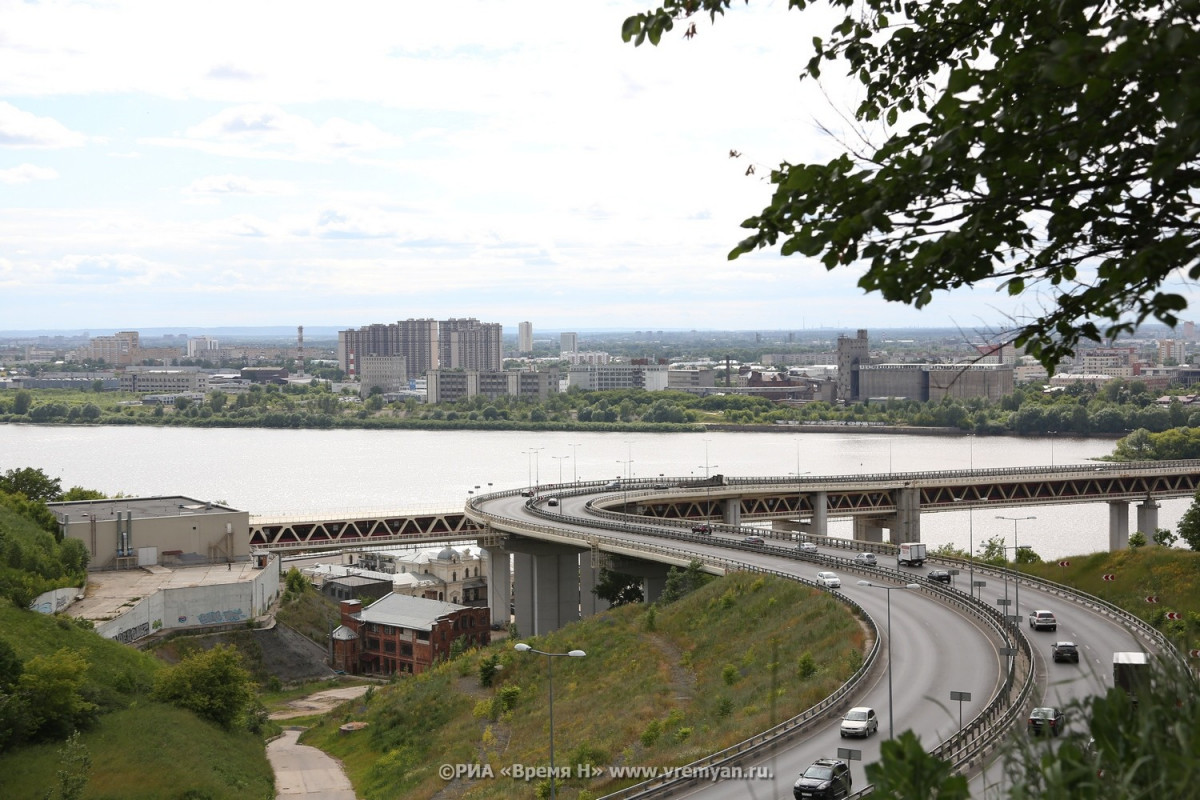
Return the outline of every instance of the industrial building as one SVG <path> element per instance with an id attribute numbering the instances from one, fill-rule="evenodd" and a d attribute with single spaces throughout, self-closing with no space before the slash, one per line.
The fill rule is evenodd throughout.
<path id="1" fill-rule="evenodd" d="M 81 540 L 90 555 L 90 569 L 130 568 L 157 565 L 183 565 L 246 560 L 250 559 L 249 532 L 249 513 L 224 506 L 181 496 L 107 499 L 46 504 L 57 520 L 64 537 Z"/>

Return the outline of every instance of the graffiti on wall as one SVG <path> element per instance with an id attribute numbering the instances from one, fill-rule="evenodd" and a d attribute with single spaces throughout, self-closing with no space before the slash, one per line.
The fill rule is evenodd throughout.
<path id="1" fill-rule="evenodd" d="M 112 638 L 116 641 L 127 644 L 150 634 L 150 622 L 144 622 L 138 625 L 122 631 Z"/>
<path id="2" fill-rule="evenodd" d="M 228 610 L 205 612 L 198 615 L 199 624 L 208 625 L 242 621 L 248 619 L 241 608 Z"/>

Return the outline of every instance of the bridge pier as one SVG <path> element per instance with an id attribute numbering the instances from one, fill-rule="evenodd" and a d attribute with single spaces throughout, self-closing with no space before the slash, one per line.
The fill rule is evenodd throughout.
<path id="1" fill-rule="evenodd" d="M 510 560 L 510 552 L 498 546 L 482 546 L 486 559 L 486 569 L 488 600 L 491 623 L 502 625 L 507 628 L 511 620 L 512 586 Z"/>
<path id="2" fill-rule="evenodd" d="M 722 520 L 726 525 L 736 526 L 740 525 L 741 499 L 734 497 L 721 501 Z"/>
<path id="3" fill-rule="evenodd" d="M 510 537 L 506 548 L 513 553 L 514 575 L 514 600 L 517 630 L 521 636 L 535 636 L 548 633 L 580 618 L 580 548 L 549 542 Z"/>
<path id="4" fill-rule="evenodd" d="M 1109 548 L 1111 552 L 1128 548 L 1129 531 L 1128 526 L 1128 501 L 1109 501 Z"/>
<path id="5" fill-rule="evenodd" d="M 883 531 L 884 527 L 878 519 L 874 518 L 855 516 L 853 519 L 853 540 L 860 541 L 882 543 L 883 539 Z"/>
<path id="6" fill-rule="evenodd" d="M 891 529 L 890 543 L 920 542 L 920 522 L 921 512 L 920 489 L 910 487 L 906 484 L 904 488 L 897 490 L 897 503 L 896 526 Z"/>
<path id="7" fill-rule="evenodd" d="M 599 552 L 594 550 L 589 553 L 581 554 L 579 558 L 579 592 L 581 617 L 587 617 L 605 611 L 610 607 L 609 602 L 597 596 L 594 590 L 598 583 L 601 567 L 598 561 Z"/>
<path id="8" fill-rule="evenodd" d="M 1160 506 L 1152 497 L 1148 497 L 1137 506 L 1137 530 L 1144 534 L 1147 545 L 1155 545 L 1154 536 L 1158 528 L 1158 510 Z"/>

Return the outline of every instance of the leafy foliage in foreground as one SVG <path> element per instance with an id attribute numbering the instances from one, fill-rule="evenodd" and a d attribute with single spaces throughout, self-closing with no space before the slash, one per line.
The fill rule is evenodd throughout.
<path id="1" fill-rule="evenodd" d="M 845 18 L 812 39 L 815 51 L 803 75 L 818 80 L 827 67 L 839 67 L 862 84 L 862 103 L 852 112 L 864 129 L 884 125 L 883 142 L 862 141 L 827 163 L 783 163 L 769 175 L 776 192 L 768 206 L 742 224 L 753 233 L 731 250 L 730 259 L 766 247 L 818 260 L 827 269 L 864 269 L 858 285 L 887 299 L 925 308 L 939 291 L 998 282 L 1011 296 L 1037 291 L 1047 307 L 1027 321 L 1016 321 L 1015 342 L 1051 370 L 1084 340 L 1102 342 L 1154 318 L 1174 327 L 1188 302 L 1164 284 L 1178 271 L 1194 281 L 1200 274 L 1200 228 L 1196 190 L 1200 187 L 1200 73 L 1200 4 L 1194 1 L 1111 0 L 924 3 L 901 0 L 830 0 Z M 660 7 L 624 20 L 623 40 L 656 44 L 678 22 L 686 23 L 685 38 L 697 35 L 694 15 L 723 16 L 733 0 L 664 0 Z M 804 12 L 815 2 L 790 0 L 789 7 Z"/>

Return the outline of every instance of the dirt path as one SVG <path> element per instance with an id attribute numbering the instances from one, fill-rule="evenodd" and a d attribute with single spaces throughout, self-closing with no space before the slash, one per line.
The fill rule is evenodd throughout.
<path id="1" fill-rule="evenodd" d="M 276 720 L 282 720 L 322 713 L 326 713 L 345 701 L 359 697 L 366 693 L 370 686 L 362 685 L 324 690 L 287 702 L 289 709 L 270 713 L 270 718 Z"/>

